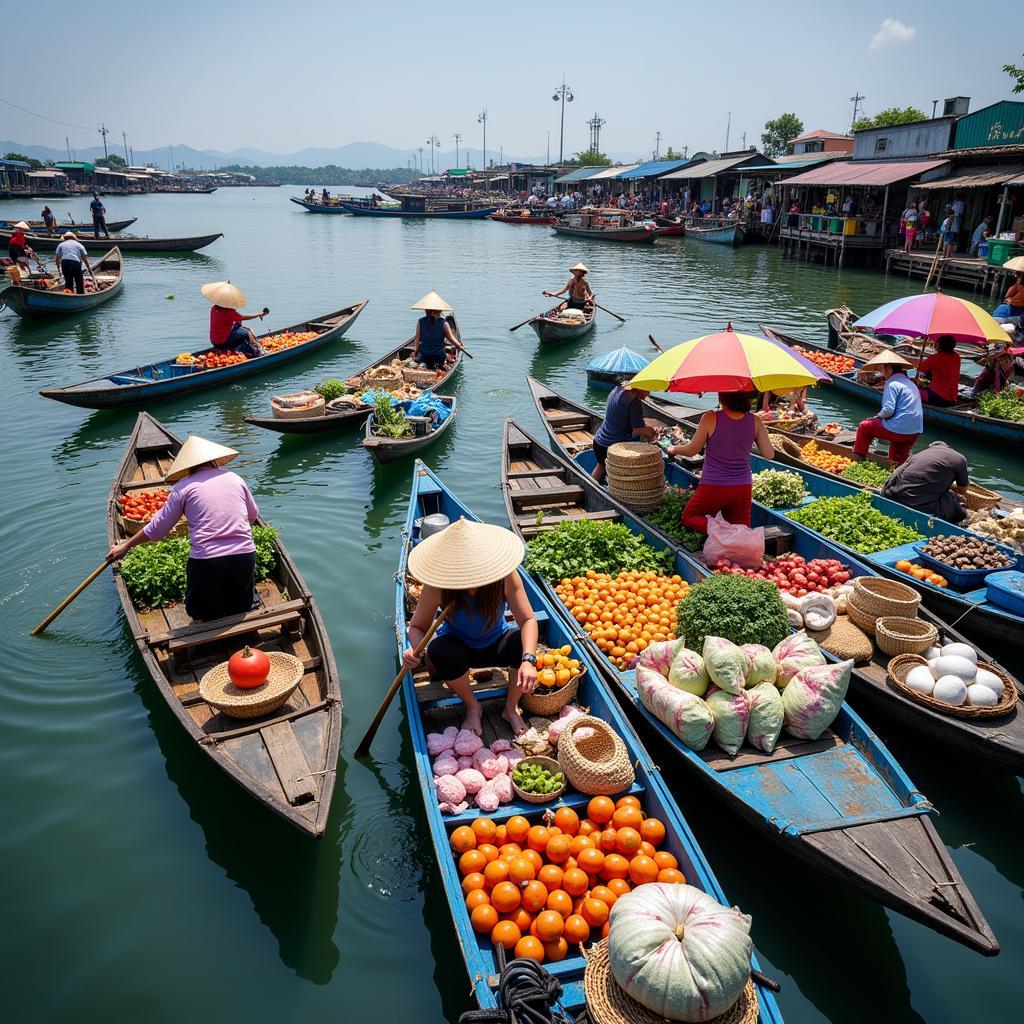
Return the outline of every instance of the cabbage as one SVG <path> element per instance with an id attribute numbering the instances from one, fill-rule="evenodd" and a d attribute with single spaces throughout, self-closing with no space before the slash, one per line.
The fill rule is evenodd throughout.
<path id="1" fill-rule="evenodd" d="M 782 693 L 785 728 L 790 734 L 803 739 L 816 740 L 825 732 L 835 719 L 845 699 L 854 662 L 849 660 L 836 664 L 816 665 L 803 669 L 794 675 Z"/>
<path id="2" fill-rule="evenodd" d="M 715 636 L 705 636 L 702 654 L 709 677 L 718 687 L 730 693 L 738 693 L 744 688 L 747 675 L 751 668 L 750 658 L 741 648 L 726 638 Z"/>
<path id="3" fill-rule="evenodd" d="M 734 756 L 742 746 L 747 730 L 750 708 L 747 692 L 743 690 L 736 694 L 716 688 L 710 689 L 706 702 L 714 718 L 713 739 L 729 755 Z"/>
<path id="4" fill-rule="evenodd" d="M 778 689 L 770 681 L 764 681 L 746 691 L 750 706 L 750 711 L 747 732 L 747 740 L 755 747 L 765 753 L 772 754 L 782 730 L 784 717 L 782 698 Z"/>
<path id="5" fill-rule="evenodd" d="M 700 696 L 704 696 L 709 684 L 709 679 L 703 658 L 696 652 L 682 646 L 677 652 L 672 662 L 668 677 L 668 681 L 674 686 Z M 774 661 L 772 665 L 774 672 Z"/>

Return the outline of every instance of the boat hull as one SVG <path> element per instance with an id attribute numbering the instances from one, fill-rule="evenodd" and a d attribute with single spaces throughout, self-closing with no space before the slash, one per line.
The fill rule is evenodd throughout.
<path id="1" fill-rule="evenodd" d="M 410 438 L 388 438 L 377 436 L 374 431 L 376 421 L 372 413 L 366 421 L 365 434 L 362 444 L 380 464 L 389 464 L 413 456 L 417 456 L 442 438 L 453 426 L 458 411 L 455 397 L 443 397 L 442 401 L 449 406 L 450 414 L 446 420 L 424 435 Z"/>
<path id="2" fill-rule="evenodd" d="M 597 311 L 595 307 L 591 309 L 589 319 L 576 323 L 571 323 L 558 319 L 549 313 L 532 322 L 530 326 L 536 334 L 541 344 L 558 344 L 577 340 L 595 327 Z"/>
<path id="3" fill-rule="evenodd" d="M 92 222 L 62 222 L 58 221 L 54 228 L 54 237 L 59 238 L 62 233 L 69 230 L 85 235 L 93 231 Z M 138 219 L 133 217 L 129 219 L 106 222 L 107 230 L 115 232 L 123 230 L 135 223 Z M 32 220 L 28 222 L 33 232 L 41 231 L 45 232 L 45 226 L 41 220 Z M 13 229 L 14 221 L 0 219 L 0 229 Z"/>
<path id="4" fill-rule="evenodd" d="M 745 235 L 745 228 L 740 224 L 715 226 L 702 226 L 692 221 L 687 224 L 687 234 L 695 239 L 715 244 L 730 246 L 736 246 L 742 243 Z"/>
<path id="5" fill-rule="evenodd" d="M 653 243 L 659 236 L 660 232 L 656 229 L 634 228 L 599 230 L 601 229 L 573 228 L 555 224 L 551 229 L 556 233 L 564 236 L 614 242 L 649 244 Z"/>
<path id="6" fill-rule="evenodd" d="M 206 235 L 176 238 L 119 237 L 115 241 L 122 252 L 142 253 L 151 252 L 165 253 L 180 252 L 192 252 L 206 247 L 222 237 L 220 232 Z M 54 252 L 61 241 L 60 235 L 51 236 L 31 234 L 25 236 L 28 246 L 38 251 Z M 0 245 L 7 246 L 11 235 L 10 231 L 0 230 Z M 100 241 L 85 236 L 82 243 Z"/>
<path id="7" fill-rule="evenodd" d="M 346 204 L 342 204 L 348 212 L 356 216 L 419 219 L 456 219 L 461 220 L 478 219 L 486 219 L 496 211 L 497 207 L 489 207 L 472 210 L 456 211 L 412 211 L 378 208 L 369 208 Z"/>
<path id="8" fill-rule="evenodd" d="M 507 215 L 499 211 L 489 215 L 489 219 L 505 224 L 522 226 L 525 225 L 552 225 L 557 223 L 559 219 L 557 215 L 522 216 Z"/>

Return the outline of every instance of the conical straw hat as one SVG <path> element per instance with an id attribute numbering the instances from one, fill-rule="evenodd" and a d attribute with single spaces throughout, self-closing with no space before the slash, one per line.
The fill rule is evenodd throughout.
<path id="1" fill-rule="evenodd" d="M 204 284 L 201 288 L 201 294 L 212 304 L 226 308 L 239 309 L 247 304 L 246 296 L 229 281 Z"/>
<path id="2" fill-rule="evenodd" d="M 423 541 L 409 555 L 408 568 L 413 577 L 421 583 L 447 590 L 461 590 L 484 586 L 502 579 L 517 568 L 524 558 L 525 550 L 523 542 L 509 530 L 496 526 L 461 519 Z"/>
<path id="3" fill-rule="evenodd" d="M 425 311 L 436 310 L 444 312 L 451 312 L 453 308 L 435 291 L 432 290 L 411 307 L 414 310 L 423 310 Z"/>
<path id="4" fill-rule="evenodd" d="M 189 470 L 202 465 L 213 462 L 218 466 L 222 466 L 234 459 L 239 453 L 235 450 L 194 435 L 190 435 L 173 461 L 165 476 L 166 482 L 174 482 L 186 475 Z"/>
<path id="5" fill-rule="evenodd" d="M 1024 271 L 1024 256 L 1017 256 L 1012 258 L 1003 264 L 1003 269 L 1014 271 Z"/>
<path id="6" fill-rule="evenodd" d="M 580 262 L 570 268 L 570 272 L 580 271 L 585 274 L 589 273 L 589 269 L 581 262 Z"/>
<path id="7" fill-rule="evenodd" d="M 878 353 L 862 365 L 860 369 L 868 369 L 880 367 L 884 365 L 888 365 L 901 368 L 908 368 L 914 365 L 897 353 L 889 349 L 884 349 Z"/>
<path id="8" fill-rule="evenodd" d="M 24 230 L 31 230 L 30 225 L 23 220 L 18 222 L 13 227 Z"/>

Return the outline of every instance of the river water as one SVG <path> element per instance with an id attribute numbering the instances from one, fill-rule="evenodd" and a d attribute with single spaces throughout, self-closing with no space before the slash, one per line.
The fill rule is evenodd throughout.
<path id="1" fill-rule="evenodd" d="M 398 701 L 382 724 L 370 763 L 350 756 L 393 673 L 392 579 L 412 466 L 376 467 L 353 434 L 303 441 L 248 427 L 242 417 L 267 411 L 270 396 L 349 374 L 412 334 L 412 302 L 433 287 L 454 305 L 472 354 L 458 379 L 460 419 L 427 459 L 480 516 L 504 522 L 498 475 L 502 420 L 509 414 L 543 437 L 525 384 L 527 373 L 593 404 L 582 369 L 591 358 L 625 344 L 644 353 L 648 332 L 671 344 L 733 323 L 739 330 L 767 322 L 813 340 L 825 338 L 824 309 L 844 302 L 861 312 L 921 285 L 863 270 L 836 271 L 781 259 L 777 250 L 753 245 L 736 251 L 675 238 L 638 248 L 562 240 L 545 228 L 450 222 L 422 223 L 308 215 L 287 200 L 297 189 L 222 189 L 213 195 L 110 198 L 109 217 L 138 216 L 137 231 L 153 235 L 226 234 L 200 255 L 127 258 L 125 292 L 95 313 L 39 326 L 0 311 L 6 429 L 0 437 L 5 514 L 0 522 L 1 598 L 7 654 L 0 682 L 1 861 L 5 871 L 0 943 L 10 1020 L 296 1020 L 315 1014 L 338 1020 L 450 1022 L 471 1005 L 468 984 L 433 862 Z M 36 391 L 203 346 L 209 317 L 201 283 L 234 280 L 275 329 L 368 298 L 371 302 L 343 342 L 270 375 L 150 408 L 179 435 L 195 432 L 241 449 L 238 465 L 320 601 L 342 673 L 346 720 L 335 800 L 324 839 L 311 843 L 248 800 L 188 742 L 147 678 L 124 624 L 110 577 L 100 578 L 40 640 L 26 637 L 30 628 L 101 561 L 105 550 L 104 502 L 135 412 L 91 413 L 43 400 Z M 730 899 L 754 916 L 754 940 L 783 989 L 779 1001 L 788 1022 L 1019 1020 L 1016 968 L 1024 954 L 1024 866 L 1013 822 L 1024 812 L 1020 781 L 978 770 L 920 738 L 872 720 L 916 784 L 938 806 L 937 828 L 1000 940 L 1002 956 L 987 961 L 792 861 L 666 764 L 666 776 Z M 586 261 L 601 303 L 627 317 L 623 326 L 602 313 L 597 330 L 576 348 L 539 352 L 533 332 L 507 328 L 546 306 L 540 290 L 559 288 L 578 259 Z M 968 454 L 976 480 L 1024 497 L 1021 456 L 950 436 Z M 867 408 L 826 392 L 811 399 L 821 417 L 855 424 Z M 42 203 L 3 203 L 0 217 L 36 215 Z M 78 199 L 54 206 L 62 220 L 65 207 L 84 220 L 86 202 Z"/>

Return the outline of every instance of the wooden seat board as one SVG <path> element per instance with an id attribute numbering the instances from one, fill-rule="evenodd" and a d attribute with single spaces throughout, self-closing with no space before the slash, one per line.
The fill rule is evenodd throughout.
<path id="1" fill-rule="evenodd" d="M 814 741 L 810 741 L 784 735 L 779 740 L 771 755 L 767 754 L 745 745 L 736 757 L 731 758 L 715 746 L 710 745 L 697 754 L 715 771 L 722 772 L 758 764 L 780 761 L 803 756 L 841 745 L 840 738 L 830 731 L 824 736 Z"/>
<path id="2" fill-rule="evenodd" d="M 281 722 L 263 728 L 260 732 L 288 802 L 293 805 L 309 802 L 315 799 L 318 787 L 311 775 L 311 769 L 305 754 L 294 733 L 291 724 L 287 722 Z"/>
<path id="3" fill-rule="evenodd" d="M 418 702 L 425 703 L 452 698 L 456 696 L 441 679 L 432 679 L 426 671 L 416 672 L 414 684 Z M 472 690 L 484 690 L 508 686 L 507 674 L 498 669 L 492 669 L 488 675 L 488 670 L 472 670 L 470 676 L 470 682 Z"/>

